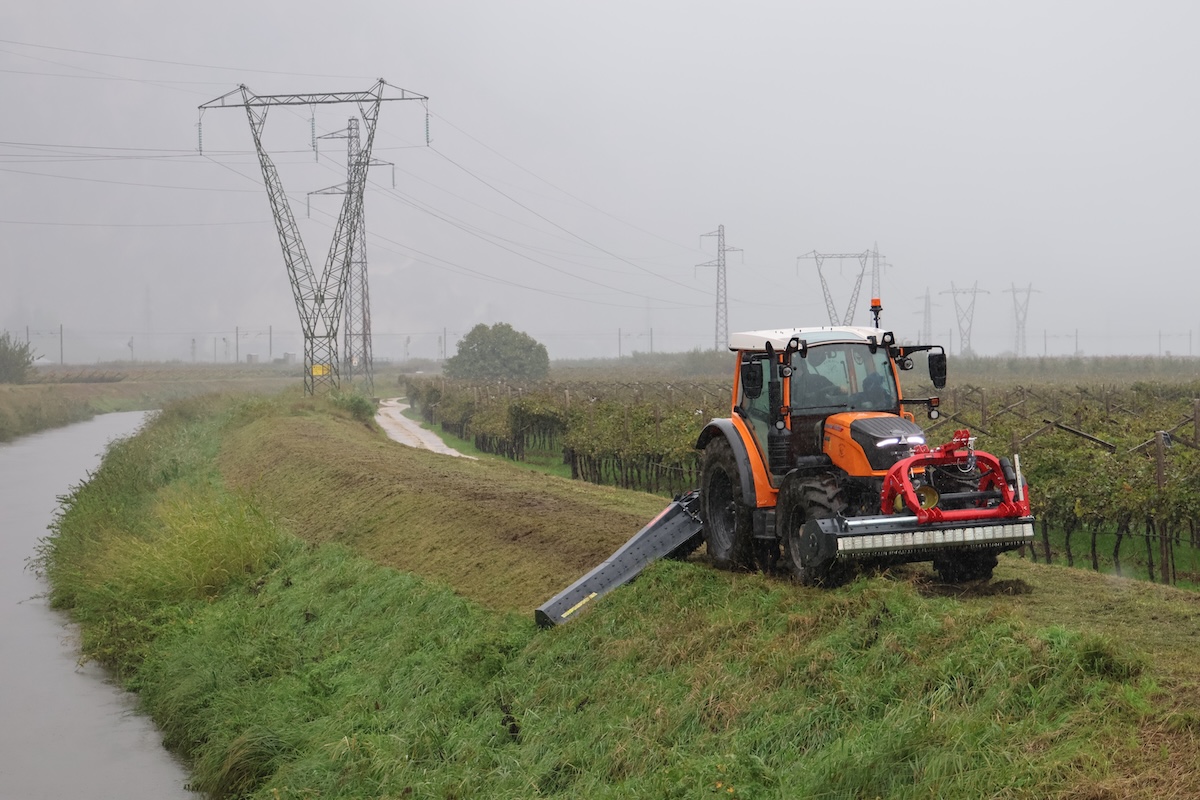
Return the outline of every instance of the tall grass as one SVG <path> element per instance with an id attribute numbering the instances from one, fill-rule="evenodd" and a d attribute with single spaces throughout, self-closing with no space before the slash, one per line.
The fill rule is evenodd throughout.
<path id="1" fill-rule="evenodd" d="M 1039 797 L 1102 778 L 1110 751 L 1146 711 L 1148 686 L 1138 679 L 1140 664 L 1101 638 L 1058 629 L 1035 633 L 985 612 L 965 613 L 951 601 L 927 601 L 904 585 L 862 581 L 840 596 L 811 592 L 790 598 L 755 580 L 734 581 L 696 565 L 661 564 L 631 590 L 617 593 L 604 609 L 565 629 L 539 635 L 525 619 L 485 612 L 442 588 L 371 564 L 334 545 L 294 552 L 260 581 L 240 587 L 216 604 L 196 606 L 144 663 L 138 677 L 149 708 L 164 727 L 167 743 L 193 761 L 196 787 L 217 797 L 692 797 L 710 793 L 738 797 Z"/>
<path id="2" fill-rule="evenodd" d="M 0 442 L 6 442 L 26 434 L 83 420 L 91 417 L 95 413 L 84 400 L 40 386 L 0 386 Z"/>

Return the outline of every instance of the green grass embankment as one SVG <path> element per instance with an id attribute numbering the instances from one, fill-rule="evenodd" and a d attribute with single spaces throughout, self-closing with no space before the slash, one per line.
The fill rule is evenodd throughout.
<path id="1" fill-rule="evenodd" d="M 535 631 L 530 609 L 578 575 L 577 560 L 592 566 L 639 526 L 662 499 L 551 479 L 516 467 L 442 458 L 393 445 L 350 415 L 319 401 L 278 399 L 231 403 L 209 399 L 173 405 L 136 437 L 115 446 L 96 475 L 73 493 L 42 558 L 55 602 L 83 622 L 83 653 L 118 668 L 194 771 L 193 785 L 215 797 L 293 798 L 442 797 L 1190 797 L 1200 788 L 1195 768 L 1200 716 L 1162 696 L 1160 654 L 1122 645 L 1085 625 L 1064 591 L 1058 625 L 1026 623 L 1019 612 L 1035 595 L 967 601 L 923 596 L 917 582 L 869 578 L 837 591 L 817 591 L 758 576 L 721 574 L 700 563 L 661 563 L 567 627 Z"/>

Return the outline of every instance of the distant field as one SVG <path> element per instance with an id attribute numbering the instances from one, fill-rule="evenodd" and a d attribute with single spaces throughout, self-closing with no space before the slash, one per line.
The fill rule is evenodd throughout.
<path id="1" fill-rule="evenodd" d="M 30 382 L 18 385 L 0 383 L 0 442 L 38 431 L 86 419 L 99 413 L 157 408 L 172 400 L 213 392 L 275 392 L 302 388 L 302 379 L 297 371 L 268 367 L 224 365 L 138 364 L 40 367 L 33 371 Z"/>

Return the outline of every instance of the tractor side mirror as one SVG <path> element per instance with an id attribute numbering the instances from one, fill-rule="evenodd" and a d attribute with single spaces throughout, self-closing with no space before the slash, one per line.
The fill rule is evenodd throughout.
<path id="1" fill-rule="evenodd" d="M 743 391 L 747 397 L 752 399 L 757 398 L 761 395 L 763 388 L 763 377 L 762 362 L 758 361 L 744 361 L 741 366 L 741 382 Z"/>
<path id="2" fill-rule="evenodd" d="M 947 357 L 945 352 L 934 353 L 930 352 L 928 356 L 928 363 L 930 378 L 935 388 L 941 389 L 945 387 L 947 379 Z"/>

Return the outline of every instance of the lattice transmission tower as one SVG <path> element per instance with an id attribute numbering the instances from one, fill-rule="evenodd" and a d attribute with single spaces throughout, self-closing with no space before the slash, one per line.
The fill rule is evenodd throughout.
<path id="1" fill-rule="evenodd" d="M 852 254 L 836 253 L 819 253 L 815 250 L 797 257 L 797 270 L 801 259 L 811 259 L 815 260 L 821 284 L 831 326 L 843 325 L 848 326 L 852 324 L 861 289 L 861 285 L 866 272 L 868 259 L 873 255 L 870 250 Z M 855 282 L 851 297 L 844 316 L 840 323 L 828 283 L 822 271 L 822 263 L 828 259 L 846 259 L 848 258 L 858 259 L 860 263 L 860 271 Z M 873 289 L 877 290 L 876 284 L 877 280 L 873 273 Z"/>
<path id="2" fill-rule="evenodd" d="M 716 300 L 714 342 L 714 350 L 721 350 L 729 346 L 726 270 L 726 252 L 741 252 L 741 248 L 728 247 L 725 242 L 724 227 L 721 223 L 716 231 L 701 235 L 701 238 L 715 236 L 718 240 L 718 255 L 717 259 L 697 265 L 697 267 L 715 267 L 717 272 Z"/>
<path id="3" fill-rule="evenodd" d="M 878 246 L 876 241 L 871 251 L 872 267 L 872 299 L 881 299 L 881 268 L 893 266 L 883 260 L 885 257 L 878 252 Z"/>
<path id="4" fill-rule="evenodd" d="M 354 226 L 355 234 L 351 244 L 350 264 L 346 276 L 346 283 L 343 288 L 344 302 L 342 366 L 348 382 L 353 383 L 356 377 L 362 381 L 369 393 L 373 394 L 373 362 L 370 308 L 366 245 L 365 202 L 359 206 L 359 217 Z M 345 130 L 317 137 L 321 139 L 347 139 L 347 182 L 311 192 L 308 195 L 325 195 L 344 194 L 349 190 L 351 166 L 360 158 L 361 149 L 358 117 L 350 117 Z M 371 158 L 367 166 L 386 166 L 392 163 Z"/>
<path id="5" fill-rule="evenodd" d="M 923 319 L 920 343 L 929 344 L 933 343 L 932 326 L 932 304 L 930 291 L 927 286 L 923 299 Z"/>
<path id="6" fill-rule="evenodd" d="M 986 290 L 978 289 L 977 282 L 969 289 L 958 289 L 951 281 L 951 289 L 940 293 L 953 295 L 957 318 L 960 337 L 960 354 L 972 354 L 971 340 L 974 310 L 977 293 L 990 293 Z M 970 301 L 964 305 L 959 302 L 959 296 L 970 296 Z"/>
<path id="7" fill-rule="evenodd" d="M 200 106 L 201 115 L 206 109 L 240 107 L 246 111 L 298 312 L 305 342 L 304 384 L 306 394 L 314 394 L 319 389 L 336 389 L 340 387 L 339 330 L 355 247 L 362 249 L 360 236 L 364 188 L 381 102 L 396 100 L 429 100 L 424 96 L 391 85 L 380 78 L 370 90 L 357 92 L 257 96 L 244 85 Z M 313 269 L 276 168 L 262 143 L 262 132 L 269 109 L 274 106 L 316 105 L 333 103 L 356 103 L 366 128 L 366 134 L 349 166 L 345 197 L 334 231 L 325 267 L 319 275 Z M 387 88 L 399 92 L 399 96 L 385 96 Z"/>
<path id="8" fill-rule="evenodd" d="M 1026 325 L 1028 306 L 1030 296 L 1034 291 L 1031 283 L 1026 289 L 1019 289 L 1012 283 L 1012 288 L 1004 291 L 1012 293 L 1013 297 L 1016 327 L 1015 348 L 1015 354 L 1019 357 L 1025 357 L 1027 353 L 1026 346 Z"/>

